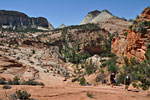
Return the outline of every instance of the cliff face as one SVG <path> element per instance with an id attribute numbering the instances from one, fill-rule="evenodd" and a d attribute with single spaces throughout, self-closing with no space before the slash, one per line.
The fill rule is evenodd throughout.
<path id="1" fill-rule="evenodd" d="M 5 27 L 3 28 L 9 27 L 13 27 L 11 28 L 16 27 L 25 27 L 23 28 L 27 27 L 31 27 L 36 28 L 40 27 L 44 29 L 53 29 L 53 26 L 48 22 L 46 18 L 42 17 L 35 18 L 31 17 L 33 18 L 28 17 L 26 14 L 20 12 L 14 11 L 12 11 L 0 10 L 0 26 Z"/>
<path id="2" fill-rule="evenodd" d="M 150 43 L 150 24 L 149 24 L 150 19 L 149 15 L 150 17 L 150 8 L 146 8 L 146 10 L 145 8 L 141 14 L 140 14 L 138 18 L 137 17 L 133 24 L 128 30 L 129 31 L 123 32 L 122 32 L 123 34 L 120 33 L 119 32 L 119 36 L 114 38 L 112 41 L 111 47 L 111 51 L 116 54 L 116 55 L 120 57 L 123 56 L 128 58 L 129 59 L 135 57 L 137 60 L 142 61 L 145 57 L 144 53 L 145 55 L 147 45 L 149 45 Z M 123 36 L 126 32 L 126 37 L 125 35 Z M 124 42 L 122 43 L 121 41 L 123 40 Z"/>

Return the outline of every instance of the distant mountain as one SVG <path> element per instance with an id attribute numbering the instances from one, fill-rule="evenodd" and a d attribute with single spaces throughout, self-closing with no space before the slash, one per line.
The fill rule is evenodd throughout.
<path id="1" fill-rule="evenodd" d="M 55 28 L 48 22 L 46 18 L 42 17 L 34 18 L 35 17 L 30 17 L 23 13 L 16 11 L 10 11 L 4 10 L 0 10 L 0 26 L 3 28 L 19 28 L 17 27 L 25 28 L 29 27 L 38 29 L 43 30 L 51 30 Z"/>
<path id="2" fill-rule="evenodd" d="M 65 24 L 61 24 L 58 28 L 65 28 L 67 26 Z"/>
<path id="3" fill-rule="evenodd" d="M 94 23 L 98 23 L 104 21 L 113 17 L 114 17 L 108 10 L 104 10 L 101 12 L 97 10 L 95 10 L 93 11 L 88 13 L 86 17 L 82 20 L 80 24 Z"/>
<path id="4" fill-rule="evenodd" d="M 131 25 L 133 21 L 127 21 L 126 19 L 117 17 L 118 16 L 115 16 L 107 10 L 106 9 L 102 11 L 101 12 L 97 10 L 93 11 L 88 13 L 86 17 L 82 20 L 80 24 L 84 24 L 91 23 L 98 24 L 99 27 L 103 28 L 111 33 L 118 32 L 118 33 L 122 31 L 123 30 L 127 30 L 130 25 Z"/>
<path id="5" fill-rule="evenodd" d="M 115 17 L 107 10 L 103 10 L 100 14 L 90 21 L 92 23 L 96 23 L 104 21 L 113 17 Z"/>
<path id="6" fill-rule="evenodd" d="M 92 19 L 93 19 L 101 13 L 100 11 L 96 10 L 89 12 L 86 17 L 82 20 L 80 24 L 83 24 L 90 23 Z"/>

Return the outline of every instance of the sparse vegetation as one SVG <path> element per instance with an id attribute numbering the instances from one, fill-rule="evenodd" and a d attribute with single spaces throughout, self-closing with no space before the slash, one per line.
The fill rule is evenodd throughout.
<path id="1" fill-rule="evenodd" d="M 83 75 L 80 79 L 80 85 L 86 85 L 86 80 Z"/>
<path id="2" fill-rule="evenodd" d="M 32 86 L 39 85 L 44 86 L 44 84 L 33 80 L 34 79 L 30 79 L 27 81 L 25 81 L 19 84 L 24 85 L 34 85 Z"/>
<path id="3" fill-rule="evenodd" d="M 92 98 L 93 98 L 93 94 L 89 92 L 86 93 L 87 97 Z"/>
<path id="4" fill-rule="evenodd" d="M 29 81 L 25 81 L 21 83 L 20 80 L 20 78 L 16 77 L 14 77 L 13 80 L 11 80 L 5 81 L 4 79 L 0 79 L 0 84 L 5 85 L 31 85 L 35 86 L 36 85 L 40 85 L 44 86 L 44 84 L 40 82 L 35 81 L 32 79 L 27 80 Z"/>
<path id="5" fill-rule="evenodd" d="M 126 32 L 124 32 L 123 35 L 126 36 L 129 34 Z"/>
<path id="6" fill-rule="evenodd" d="M 12 28 L 0 28 L 1 31 L 2 29 L 2 32 L 23 32 L 24 33 L 31 32 L 35 33 L 33 32 L 45 32 L 47 31 L 36 29 L 38 28 L 33 28 L 29 26 L 29 27 L 26 28 L 22 27 L 18 27 L 14 29 Z"/>
<path id="7" fill-rule="evenodd" d="M 4 84 L 3 89 L 11 89 L 11 86 L 7 85 L 5 85 Z"/>
<path id="8" fill-rule="evenodd" d="M 90 64 L 85 63 L 87 64 L 85 64 L 86 73 L 89 75 L 93 73 L 97 70 L 96 66 L 92 63 L 92 58 L 90 61 Z"/>
<path id="9" fill-rule="evenodd" d="M 135 58 L 131 58 L 129 62 L 127 58 L 124 59 L 125 64 L 123 68 L 124 68 L 124 74 L 130 73 L 131 79 L 131 80 L 133 83 L 134 87 L 139 88 L 143 88 L 141 89 L 145 90 L 149 89 L 150 85 L 150 76 L 149 78 L 150 74 L 150 48 L 147 48 L 145 55 L 145 60 L 144 60 L 141 62 L 136 61 L 136 60 Z"/>
<path id="10" fill-rule="evenodd" d="M 109 73 L 110 72 L 117 73 L 119 69 L 117 65 L 116 64 L 117 57 L 113 57 L 108 60 L 102 63 L 102 65 L 100 67 L 102 68 L 107 67 Z"/>
<path id="11" fill-rule="evenodd" d="M 26 91 L 21 90 L 17 90 L 14 96 L 16 99 L 23 100 L 32 100 L 30 99 L 31 95 L 32 94 L 30 94 Z"/>
<path id="12" fill-rule="evenodd" d="M 125 76 L 126 75 L 122 72 L 119 72 L 121 73 L 117 76 L 116 82 L 119 86 L 119 84 L 124 84 Z"/>
<path id="13" fill-rule="evenodd" d="M 88 23 L 90 24 L 78 25 L 73 25 L 63 28 L 59 28 L 52 31 L 58 32 L 56 31 L 62 31 L 66 30 L 77 29 L 79 31 L 95 31 L 99 30 L 99 27 L 95 24 L 94 24 Z"/>
<path id="14" fill-rule="evenodd" d="M 81 39 L 78 38 L 73 40 L 73 39 L 72 35 L 69 39 L 68 41 L 66 37 L 67 31 L 66 29 L 63 33 L 61 41 L 62 41 L 62 45 L 66 46 L 65 47 L 64 49 L 59 48 L 60 50 L 58 51 L 60 51 L 62 55 L 64 55 L 63 61 L 67 62 L 66 61 L 67 58 L 69 62 L 77 64 L 80 63 L 92 55 L 87 54 L 83 52 L 80 52 L 79 48 L 80 50 L 80 46 L 81 42 L 80 44 Z M 72 47 L 69 46 L 69 42 L 70 43 L 69 41 L 73 41 L 72 43 Z"/>
<path id="15" fill-rule="evenodd" d="M 73 82 L 79 81 L 79 78 L 73 78 L 72 81 Z"/>

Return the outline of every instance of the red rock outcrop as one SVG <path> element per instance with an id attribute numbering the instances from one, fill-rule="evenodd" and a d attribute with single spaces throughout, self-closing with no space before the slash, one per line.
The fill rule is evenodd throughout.
<path id="1" fill-rule="evenodd" d="M 141 21 L 150 21 L 150 7 L 146 7 L 148 8 L 145 8 L 142 12 L 136 19 L 136 20 Z"/>
<path id="2" fill-rule="evenodd" d="M 144 59 L 144 55 L 146 50 L 146 47 L 144 41 L 141 36 L 141 34 L 136 33 L 130 30 L 128 32 L 127 41 L 126 48 L 124 52 L 124 56 L 128 57 L 126 58 L 130 58 L 134 57 L 139 60 L 140 60 L 140 61 Z"/>
<path id="3" fill-rule="evenodd" d="M 143 22 L 146 21 L 150 21 L 150 8 L 148 7 L 149 8 L 145 8 L 139 16 L 139 17 L 136 18 L 135 23 L 134 22 L 131 29 L 131 26 L 129 30 L 128 30 L 126 38 L 121 36 L 121 33 L 119 33 L 119 37 L 116 37 L 112 40 L 111 51 L 117 55 L 117 56 L 121 57 L 123 54 L 123 56 L 128 58 L 129 59 L 133 57 L 135 57 L 137 60 L 142 61 L 145 57 L 146 45 L 150 43 L 150 27 L 146 25 L 144 27 Z"/>

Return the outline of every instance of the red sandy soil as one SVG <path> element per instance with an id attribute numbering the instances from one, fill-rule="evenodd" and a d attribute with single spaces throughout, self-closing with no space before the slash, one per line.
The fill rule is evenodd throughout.
<path id="1" fill-rule="evenodd" d="M 149 91 L 141 91 L 137 92 L 133 91 L 136 89 L 131 89 L 131 91 L 124 90 L 124 88 L 119 86 L 112 87 L 108 86 L 88 86 L 70 85 L 62 85 L 58 86 L 23 86 L 12 86 L 12 88 L 7 90 L 2 89 L 2 86 L 0 86 L 0 99 L 5 100 L 10 100 L 5 96 L 4 96 L 7 92 L 7 95 L 9 95 L 13 93 L 17 90 L 20 89 L 25 90 L 32 95 L 32 98 L 40 100 L 150 100 L 150 96 L 148 95 Z M 87 96 L 87 92 L 94 94 L 93 95 L 93 97 L 91 98 Z"/>

